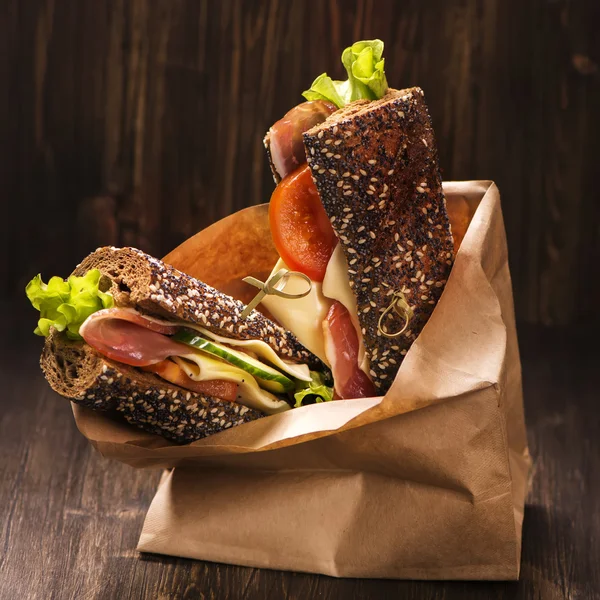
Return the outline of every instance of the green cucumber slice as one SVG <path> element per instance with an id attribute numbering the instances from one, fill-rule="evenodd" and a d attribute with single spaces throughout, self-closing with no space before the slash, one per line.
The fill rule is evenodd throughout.
<path id="1" fill-rule="evenodd" d="M 283 374 L 270 366 L 264 364 L 248 355 L 202 337 L 193 332 L 187 330 L 181 329 L 171 337 L 175 341 L 180 342 L 208 353 L 221 358 L 227 362 L 240 368 L 254 376 L 261 387 L 268 390 L 276 392 L 284 392 L 293 391 L 295 388 L 294 382 Z"/>

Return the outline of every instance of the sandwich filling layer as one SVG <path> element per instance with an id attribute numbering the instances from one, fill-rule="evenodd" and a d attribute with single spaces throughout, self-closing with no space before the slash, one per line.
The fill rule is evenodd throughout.
<path id="1" fill-rule="evenodd" d="M 166 380 L 193 391 L 200 391 L 271 414 L 288 410 L 291 405 L 280 395 L 308 385 L 312 380 L 309 366 L 281 359 L 263 340 L 236 340 L 217 335 L 199 326 L 187 323 L 168 321 L 139 313 L 136 309 L 115 307 L 98 311 L 89 316 L 80 327 L 79 333 L 88 344 L 107 358 L 152 372 Z"/>
<path id="2" fill-rule="evenodd" d="M 302 344 L 332 369 L 336 391 L 342 397 L 359 397 L 372 395 L 373 391 L 369 376 L 369 360 L 365 350 L 357 315 L 356 300 L 349 283 L 347 262 L 339 244 L 335 249 L 328 263 L 323 282 L 312 281 L 311 289 L 308 295 L 299 299 L 287 299 L 280 296 L 270 295 L 263 298 L 263 303 L 273 316 L 287 329 L 293 332 Z M 272 275 L 281 269 L 290 269 L 281 258 L 273 268 Z M 292 294 L 296 291 L 293 286 L 302 284 L 291 279 L 285 289 Z"/>

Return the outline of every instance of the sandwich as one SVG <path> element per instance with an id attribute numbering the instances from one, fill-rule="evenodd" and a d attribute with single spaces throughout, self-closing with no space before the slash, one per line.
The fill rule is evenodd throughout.
<path id="1" fill-rule="evenodd" d="M 129 423 L 173 441 L 186 443 L 259 418 L 291 409 L 299 401 L 331 401 L 330 373 L 321 360 L 302 346 L 294 335 L 255 310 L 242 319 L 243 303 L 137 249 L 104 247 L 86 257 L 66 281 L 54 276 L 46 285 L 38 274 L 28 285 L 26 291 L 31 302 L 41 313 L 35 333 L 46 337 L 41 359 L 41 367 L 51 387 L 69 400 L 92 409 L 120 413 Z"/>
<path id="2" fill-rule="evenodd" d="M 428 321 L 445 287 L 454 259 L 453 238 L 445 202 L 434 133 L 422 89 L 415 87 L 398 91 L 388 87 L 384 70 L 383 43 L 379 40 L 357 42 L 343 52 L 342 60 L 349 79 L 336 82 L 323 73 L 304 94 L 307 101 L 293 108 L 267 131 L 264 142 L 276 185 L 271 199 L 269 217 L 274 241 L 281 258 L 273 270 L 292 269 L 311 277 L 311 293 L 301 300 L 287 300 L 271 295 L 262 300 L 272 315 L 332 369 L 335 398 L 353 398 L 383 394 L 388 390 L 407 352 Z"/>
<path id="3" fill-rule="evenodd" d="M 53 277 L 46 286 L 39 275 L 27 285 L 27 297 L 41 313 L 36 333 L 46 337 L 40 365 L 52 388 L 72 401 L 97 410 L 120 412 L 129 423 L 177 442 L 189 442 L 246 422 L 311 403 L 376 396 L 387 393 L 407 352 L 428 321 L 442 293 L 454 261 L 453 238 L 443 191 L 434 134 L 421 88 L 389 89 L 384 71 L 383 42 L 376 40 L 355 43 L 341 55 L 349 79 L 336 82 L 323 73 L 304 94 L 306 101 L 293 108 L 267 131 L 264 141 L 276 186 L 269 205 L 269 224 L 280 257 L 267 281 L 244 279 L 261 290 L 248 306 L 137 249 L 104 247 L 86 257 L 66 281 Z M 255 309 L 260 301 L 274 320 Z"/>

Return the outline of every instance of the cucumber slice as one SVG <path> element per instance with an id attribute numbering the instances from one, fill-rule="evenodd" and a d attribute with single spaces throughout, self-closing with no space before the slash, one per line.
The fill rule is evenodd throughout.
<path id="1" fill-rule="evenodd" d="M 293 391 L 295 388 L 294 382 L 277 370 L 265 364 L 242 352 L 237 351 L 202 337 L 193 332 L 182 329 L 173 335 L 172 339 L 203 351 L 223 359 L 227 362 L 240 368 L 254 376 L 261 387 L 276 392 L 284 392 Z"/>
<path id="2" fill-rule="evenodd" d="M 255 378 L 259 386 L 265 390 L 275 393 L 286 393 L 292 390 L 286 383 L 284 386 L 280 381 L 276 380 L 269 380 L 261 378 L 259 375 L 254 375 Z"/>

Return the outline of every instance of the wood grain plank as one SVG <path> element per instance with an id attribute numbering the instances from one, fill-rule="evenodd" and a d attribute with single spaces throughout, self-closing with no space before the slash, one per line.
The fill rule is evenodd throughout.
<path id="1" fill-rule="evenodd" d="M 17 108 L 14 100 L 15 94 L 10 92 L 15 83 L 15 39 L 18 31 L 16 6 L 14 1 L 0 3 L 0 27 L 4 33 L 0 38 L 0 80 L 3 84 L 0 90 L 0 114 L 5 118 L 0 118 L 0 159 L 0 180 L 4 187 L 4 194 L 0 198 L 3 207 L 12 207 L 15 203 L 17 181 L 15 149 L 10 147 L 11 142 L 16 139 L 16 129 L 18 120 L 15 116 Z M 14 262 L 10 260 L 10 251 L 15 233 L 14 228 L 10 227 L 8 219 L 1 219 L 0 224 L 0 273 L 4 281 L 13 282 L 17 277 Z"/>

